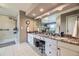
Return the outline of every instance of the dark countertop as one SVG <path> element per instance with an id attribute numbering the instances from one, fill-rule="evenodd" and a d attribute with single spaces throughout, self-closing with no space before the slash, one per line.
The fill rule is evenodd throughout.
<path id="1" fill-rule="evenodd" d="M 79 39 L 71 38 L 67 37 L 55 36 L 42 34 L 36 33 L 32 33 L 30 34 L 38 35 L 42 37 L 45 37 L 51 39 L 60 41 L 71 44 L 78 45 L 79 47 Z"/>

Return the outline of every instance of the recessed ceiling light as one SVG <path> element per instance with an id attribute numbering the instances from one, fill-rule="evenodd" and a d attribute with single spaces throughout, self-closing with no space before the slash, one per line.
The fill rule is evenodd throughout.
<path id="1" fill-rule="evenodd" d="M 40 8 L 40 12 L 43 12 L 45 10 L 42 8 Z"/>
<path id="2" fill-rule="evenodd" d="M 36 16 L 36 14 L 34 13 L 31 15 Z"/>
<path id="3" fill-rule="evenodd" d="M 60 7 L 58 8 L 56 9 L 60 11 L 64 8 Z"/>
<path id="4" fill-rule="evenodd" d="M 39 18 L 41 19 L 43 17 L 40 16 Z"/>
<path id="5" fill-rule="evenodd" d="M 63 8 L 67 7 L 69 4 L 65 4 L 67 5 L 63 5 L 57 8 L 56 9 L 60 11 L 64 9 Z"/>
<path id="6" fill-rule="evenodd" d="M 46 15 L 50 15 L 49 11 Z"/>

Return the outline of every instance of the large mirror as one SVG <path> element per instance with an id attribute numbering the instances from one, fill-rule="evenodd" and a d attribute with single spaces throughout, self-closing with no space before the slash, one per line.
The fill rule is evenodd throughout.
<path id="1" fill-rule="evenodd" d="M 9 9 L 0 8 L 0 44 L 3 43 L 4 43 L 15 40 L 16 38 L 17 40 L 17 32 L 16 34 L 17 30 L 17 16 L 15 15 L 14 17 L 13 14 L 12 15 L 11 10 Z M 14 13 L 14 12 L 13 11 L 13 13 Z"/>

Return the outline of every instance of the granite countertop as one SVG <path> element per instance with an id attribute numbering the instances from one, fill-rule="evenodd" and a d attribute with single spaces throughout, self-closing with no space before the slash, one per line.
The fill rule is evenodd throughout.
<path id="1" fill-rule="evenodd" d="M 65 42 L 71 44 L 78 45 L 79 47 L 79 39 L 72 38 L 66 37 L 54 36 L 42 34 L 37 33 L 33 33 L 31 34 L 39 35 L 39 36 L 48 38 L 60 41 Z"/>

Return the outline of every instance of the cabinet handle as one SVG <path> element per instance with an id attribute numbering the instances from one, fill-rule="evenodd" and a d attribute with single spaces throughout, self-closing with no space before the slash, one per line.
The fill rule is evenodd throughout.
<path id="1" fill-rule="evenodd" d="M 59 50 L 60 50 L 60 48 L 56 48 Z"/>
<path id="2" fill-rule="evenodd" d="M 51 54 L 50 50 L 49 53 L 50 54 Z"/>
<path id="3" fill-rule="evenodd" d="M 48 45 L 51 46 L 51 44 Z"/>

